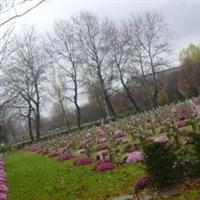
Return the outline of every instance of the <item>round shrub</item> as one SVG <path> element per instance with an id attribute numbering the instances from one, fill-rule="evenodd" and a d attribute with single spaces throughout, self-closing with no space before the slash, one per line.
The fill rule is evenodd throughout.
<path id="1" fill-rule="evenodd" d="M 149 174 L 151 184 L 154 188 L 159 189 L 174 185 L 176 183 L 177 183 L 181 176 L 178 169 L 178 160 L 176 155 L 173 150 L 171 145 L 168 144 L 168 142 L 153 142 L 155 143 L 150 143 L 145 145 L 144 148 L 145 158 L 144 162 L 146 166 L 147 173 Z"/>

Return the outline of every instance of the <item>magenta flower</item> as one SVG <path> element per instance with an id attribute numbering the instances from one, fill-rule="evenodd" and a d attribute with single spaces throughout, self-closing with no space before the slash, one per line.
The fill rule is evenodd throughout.
<path id="1" fill-rule="evenodd" d="M 94 169 L 96 171 L 100 171 L 104 172 L 110 170 L 112 170 L 116 168 L 116 165 L 114 163 L 113 164 L 111 160 L 105 159 L 106 160 L 102 160 L 98 162 Z"/>
<path id="2" fill-rule="evenodd" d="M 7 194 L 2 192 L 0 192 L 0 200 L 7 200 Z"/>
<path id="3" fill-rule="evenodd" d="M 72 159 L 76 157 L 72 154 L 70 153 L 69 153 L 62 153 L 64 154 L 60 154 L 58 158 L 60 161 L 61 161 Z"/>
<path id="4" fill-rule="evenodd" d="M 2 184 L 1 182 L 0 187 L 0 193 L 8 193 L 8 188 L 6 184 Z"/>
<path id="5" fill-rule="evenodd" d="M 8 187 L 6 183 L 6 175 L 4 167 L 4 162 L 2 156 L 0 159 L 0 200 L 7 200 L 8 196 Z"/>
<path id="6" fill-rule="evenodd" d="M 142 152 L 138 151 L 133 151 L 135 152 L 129 153 L 128 154 L 126 161 L 128 163 L 134 163 L 139 162 L 144 160 L 144 156 Z"/>
<path id="7" fill-rule="evenodd" d="M 91 158 L 87 157 L 83 158 L 81 158 L 75 161 L 74 164 L 78 166 L 83 165 L 87 165 L 92 163 L 95 161 Z"/>

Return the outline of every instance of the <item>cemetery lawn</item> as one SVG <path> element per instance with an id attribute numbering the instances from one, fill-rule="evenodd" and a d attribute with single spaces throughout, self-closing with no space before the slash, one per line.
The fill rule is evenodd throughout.
<path id="1" fill-rule="evenodd" d="M 9 200 L 106 200 L 113 199 L 113 197 L 119 196 L 125 194 L 132 194 L 135 181 L 139 178 L 144 175 L 144 172 L 141 165 L 130 165 L 119 167 L 113 171 L 105 172 L 93 172 L 94 165 L 82 166 L 74 166 L 73 161 L 58 161 L 54 158 L 49 158 L 36 153 L 17 151 L 6 156 L 6 170 L 9 189 Z M 186 200 L 184 199 L 197 200 L 200 196 L 200 189 L 195 189 L 181 195 L 170 199 L 171 200 Z"/>
<path id="2" fill-rule="evenodd" d="M 94 165 L 84 166 L 74 166 L 73 161 L 58 161 L 54 158 L 49 158 L 36 153 L 17 151 L 6 156 L 6 166 L 7 180 L 9 188 L 9 200 L 80 200 L 101 200 L 110 199 L 121 194 L 132 194 L 134 182 L 143 175 L 143 171 L 139 165 L 130 165 L 119 167 L 113 171 L 105 172 L 93 172 Z"/>

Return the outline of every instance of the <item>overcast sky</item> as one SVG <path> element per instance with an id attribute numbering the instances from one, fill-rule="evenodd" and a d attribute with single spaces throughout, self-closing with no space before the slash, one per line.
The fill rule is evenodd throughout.
<path id="1" fill-rule="evenodd" d="M 161 12 L 164 16 L 172 31 L 173 31 L 176 38 L 176 42 L 174 45 L 178 51 L 190 43 L 200 43 L 200 0 L 192 1 L 152 1 L 116 0 L 53 0 L 49 0 L 48 2 L 42 5 L 25 16 L 17 21 L 17 29 L 21 29 L 25 25 L 32 25 L 36 26 L 38 30 L 42 32 L 48 29 L 53 23 L 56 20 L 65 18 L 66 19 L 70 18 L 70 16 L 78 14 L 81 11 L 91 11 L 95 13 L 101 17 L 106 16 L 113 18 L 115 20 L 120 20 L 128 17 L 131 13 L 135 14 L 140 13 L 146 10 L 157 10 Z"/>

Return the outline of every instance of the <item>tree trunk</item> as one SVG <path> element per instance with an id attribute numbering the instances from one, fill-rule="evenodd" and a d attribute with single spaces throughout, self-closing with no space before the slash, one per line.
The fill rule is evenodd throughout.
<path id="1" fill-rule="evenodd" d="M 36 113 L 36 133 L 37 141 L 41 140 L 40 139 L 40 111 L 39 106 L 37 103 L 37 107 L 36 110 L 37 108 Z"/>
<path id="2" fill-rule="evenodd" d="M 112 116 L 112 117 L 116 118 L 116 114 L 113 106 L 108 95 L 104 85 L 104 81 L 102 76 L 100 66 L 98 66 L 98 75 L 100 82 L 101 87 L 104 95 L 104 99 L 107 105 Z"/>
<path id="3" fill-rule="evenodd" d="M 67 114 L 66 114 L 62 100 L 59 98 L 59 100 L 61 107 L 62 111 L 65 124 L 69 132 L 71 132 L 71 131 L 68 118 L 67 119 Z"/>
<path id="4" fill-rule="evenodd" d="M 78 102 L 78 88 L 76 76 L 75 75 L 73 82 L 74 80 L 74 103 L 76 108 L 77 116 L 77 125 L 80 130 L 81 128 L 81 112 Z"/>
<path id="5" fill-rule="evenodd" d="M 34 135 L 33 137 L 32 127 L 31 114 L 31 107 L 29 107 L 28 116 L 28 125 L 29 131 L 29 135 L 32 141 L 34 141 Z"/>
<path id="6" fill-rule="evenodd" d="M 127 96 L 132 104 L 133 106 L 136 110 L 138 113 L 140 110 L 140 109 L 137 105 L 131 94 L 131 93 L 128 87 L 125 83 L 123 77 L 123 75 L 120 68 L 118 67 L 120 74 L 120 80 L 127 94 Z"/>

